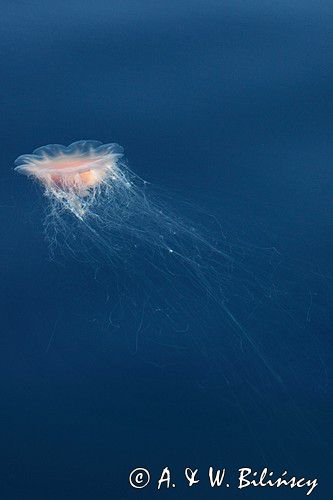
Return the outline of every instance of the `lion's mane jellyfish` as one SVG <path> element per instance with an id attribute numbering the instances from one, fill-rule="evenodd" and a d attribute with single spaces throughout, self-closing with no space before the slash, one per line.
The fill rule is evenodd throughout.
<path id="1" fill-rule="evenodd" d="M 48 231 L 55 226 L 58 233 L 71 223 L 67 216 L 70 212 L 81 228 L 90 231 L 90 235 L 104 250 L 109 257 L 117 254 L 119 258 L 125 258 L 131 249 L 144 249 L 154 253 L 159 252 L 176 255 L 183 260 L 183 264 L 193 264 L 200 246 L 216 253 L 216 249 L 198 233 L 191 223 L 175 213 L 159 199 L 147 192 L 147 182 L 143 180 L 129 168 L 123 158 L 123 148 L 116 144 L 103 144 L 98 141 L 85 140 L 72 143 L 67 147 L 57 144 L 40 147 L 31 154 L 22 155 L 16 161 L 16 171 L 27 175 L 38 181 L 43 186 L 45 196 L 50 200 L 51 209 L 48 213 L 46 226 Z M 227 261 L 231 258 L 225 252 L 224 256 Z"/>
<path id="2" fill-rule="evenodd" d="M 247 341 L 260 357 L 264 357 L 243 326 L 238 315 L 232 312 L 231 297 L 245 297 L 251 311 L 270 294 L 270 285 L 258 276 L 254 276 L 243 267 L 243 251 L 227 242 L 218 223 L 215 236 L 208 221 L 216 218 L 208 216 L 204 223 L 193 224 L 192 218 L 181 215 L 160 197 L 154 195 L 149 185 L 131 170 L 123 159 L 123 150 L 118 144 L 103 144 L 98 141 L 77 141 L 67 147 L 59 145 L 50 145 L 36 149 L 33 153 L 21 156 L 16 160 L 16 170 L 31 177 L 40 183 L 49 202 L 45 225 L 47 237 L 52 247 L 68 248 L 76 259 L 84 257 L 100 266 L 111 266 L 112 272 L 130 277 L 131 285 L 126 280 L 126 288 L 133 297 L 128 302 L 138 307 L 140 330 L 143 324 L 143 315 L 150 311 L 161 315 L 169 321 L 174 331 L 186 332 L 193 325 L 203 324 L 202 329 L 207 333 L 208 328 L 203 318 L 209 318 L 213 315 L 210 305 L 216 308 L 215 318 L 222 313 L 225 323 L 236 333 L 238 342 Z M 133 300 L 134 289 L 138 295 Z"/>
<path id="3" fill-rule="evenodd" d="M 223 379 L 231 401 L 239 405 L 236 387 L 244 387 L 248 397 L 249 409 L 255 399 L 265 410 L 270 401 L 275 412 L 274 403 L 267 388 L 268 398 L 261 399 L 261 393 L 256 386 L 268 388 L 268 380 L 280 387 L 281 395 L 299 412 L 287 388 L 285 373 L 281 372 L 287 359 L 290 363 L 291 380 L 297 379 L 293 374 L 298 358 L 302 364 L 306 356 L 290 356 L 289 345 L 283 341 L 282 318 L 288 321 L 292 314 L 285 291 L 281 295 L 278 273 L 280 255 L 272 248 L 245 245 L 236 238 L 227 237 L 216 217 L 195 208 L 192 204 L 179 202 L 168 194 L 158 191 L 129 168 L 123 156 L 123 150 L 119 145 L 87 140 L 75 142 L 67 147 L 59 145 L 50 145 L 36 149 L 32 154 L 20 156 L 16 161 L 16 170 L 30 177 L 40 185 L 48 202 L 44 225 L 52 256 L 74 257 L 75 265 L 93 267 L 99 290 L 106 293 L 105 312 L 94 292 L 86 291 L 102 317 L 101 330 L 116 333 L 120 326 L 131 349 L 143 357 L 159 358 L 159 348 L 171 365 L 178 354 L 181 364 L 192 349 L 199 355 L 201 374 L 219 373 L 219 381 Z M 303 343 L 304 334 L 301 328 L 299 346 Z M 269 327 L 264 329 L 262 321 L 266 317 Z M 287 278 L 292 281 L 293 272 L 289 269 Z"/>

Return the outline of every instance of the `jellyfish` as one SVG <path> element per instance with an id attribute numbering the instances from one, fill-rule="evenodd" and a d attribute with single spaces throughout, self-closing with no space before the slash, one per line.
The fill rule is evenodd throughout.
<path id="1" fill-rule="evenodd" d="M 122 147 L 114 143 L 104 144 L 98 141 L 82 140 L 66 146 L 53 144 L 36 149 L 33 153 L 20 156 L 16 161 L 16 171 L 26 175 L 40 185 L 47 200 L 44 227 L 52 256 L 56 250 L 74 257 L 78 265 L 87 262 L 98 270 L 103 285 L 113 284 L 119 296 L 118 304 L 111 304 L 108 326 L 113 330 L 122 321 L 123 331 L 133 330 L 133 351 L 139 353 L 143 337 L 162 346 L 170 347 L 169 331 L 173 333 L 171 341 L 182 347 L 194 344 L 203 358 L 207 373 L 215 372 L 224 383 L 233 405 L 240 406 L 237 387 L 246 387 L 249 408 L 257 397 L 264 408 L 275 402 L 269 396 L 265 399 L 257 388 L 278 387 L 286 400 L 295 407 L 295 412 L 302 417 L 285 382 L 289 369 L 285 362 L 291 355 L 278 327 L 275 333 L 270 327 L 291 316 L 284 302 L 280 305 L 278 294 L 279 284 L 275 276 L 280 261 L 274 248 L 254 249 L 254 265 L 251 265 L 252 247 L 230 241 L 214 216 L 198 210 L 190 203 L 178 203 L 175 199 L 156 189 L 134 172 L 126 162 Z M 257 314 L 270 319 L 267 325 L 253 319 Z M 292 360 L 292 370 L 303 358 L 296 353 Z"/>
<path id="2" fill-rule="evenodd" d="M 46 235 L 53 253 L 55 247 L 66 248 L 76 257 L 107 266 L 118 276 L 126 275 L 131 283 L 126 282 L 126 293 L 131 293 L 133 304 L 144 303 L 138 308 L 139 324 L 137 333 L 143 329 L 144 316 L 148 309 L 163 316 L 176 332 L 187 332 L 189 324 L 202 325 L 202 330 L 210 329 L 205 321 L 213 315 L 222 313 L 223 319 L 236 336 L 236 340 L 241 346 L 245 340 L 272 372 L 271 366 L 255 341 L 232 309 L 231 297 L 243 297 L 245 303 L 250 303 L 253 308 L 272 293 L 270 283 L 247 269 L 243 262 L 243 250 L 232 246 L 226 239 L 218 223 L 217 235 L 211 235 L 209 230 L 173 208 L 162 196 L 156 196 L 150 189 L 149 183 L 133 172 L 125 160 L 122 147 L 114 143 L 106 144 L 93 140 L 81 140 L 66 146 L 53 144 L 38 148 L 32 153 L 17 157 L 15 170 L 32 178 L 40 184 L 49 203 L 45 220 Z M 133 290 L 137 291 L 133 301 Z"/>
<path id="3" fill-rule="evenodd" d="M 56 144 L 49 145 L 36 149 L 33 153 L 20 156 L 16 161 L 16 171 L 32 178 L 40 184 L 49 203 L 49 210 L 46 219 L 47 238 L 55 243 L 55 237 L 49 235 L 69 234 L 68 227 L 74 223 L 78 232 L 84 230 L 90 240 L 94 240 L 107 259 L 117 258 L 124 261 L 133 250 L 142 257 L 148 253 L 158 255 L 162 260 L 171 255 L 180 260 L 193 276 L 202 268 L 203 260 L 202 253 L 220 254 L 220 264 L 228 266 L 232 262 L 229 254 L 216 246 L 199 232 L 193 223 L 170 208 L 161 200 L 148 193 L 148 183 L 130 169 L 123 157 L 123 148 L 115 143 L 103 144 L 98 141 L 84 140 L 75 142 L 67 147 Z"/>

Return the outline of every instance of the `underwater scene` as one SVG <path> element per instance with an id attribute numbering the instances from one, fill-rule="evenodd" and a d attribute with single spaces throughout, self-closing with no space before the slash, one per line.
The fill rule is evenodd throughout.
<path id="1" fill-rule="evenodd" d="M 0 450 L 0 498 L 6 500 L 51 500 L 263 498 L 268 500 L 311 497 L 326 500 L 332 497 L 332 394 L 333 92 L 333 4 L 325 0 L 178 0 L 66 0 L 2 0 L 0 21 L 1 61 L 1 223 Z"/>

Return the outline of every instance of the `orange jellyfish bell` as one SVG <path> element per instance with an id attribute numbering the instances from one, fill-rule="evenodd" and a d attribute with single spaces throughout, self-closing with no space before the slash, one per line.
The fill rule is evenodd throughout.
<path id="1" fill-rule="evenodd" d="M 88 193 L 90 188 L 93 188 L 102 182 L 116 166 L 117 161 L 123 154 L 123 148 L 115 143 L 109 144 L 104 144 L 99 141 L 89 140 L 83 140 L 72 143 L 67 147 L 57 144 L 47 145 L 34 150 L 33 154 L 28 154 L 18 157 L 15 163 L 17 171 L 33 177 L 42 182 L 47 189 L 53 189 L 68 190 L 76 192 L 82 196 Z"/>

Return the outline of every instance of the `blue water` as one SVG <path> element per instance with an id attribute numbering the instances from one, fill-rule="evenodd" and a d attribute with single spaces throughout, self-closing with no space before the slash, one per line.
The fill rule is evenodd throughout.
<path id="1" fill-rule="evenodd" d="M 265 488 L 240 491 L 235 487 L 238 467 L 247 466 L 260 471 L 266 465 L 279 474 L 287 469 L 294 475 L 320 478 L 315 498 L 329 499 L 329 463 L 331 459 L 331 364 L 332 188 L 333 128 L 332 3 L 327 1 L 149 1 L 2 1 L 1 6 L 1 211 L 1 298 L 0 497 L 7 500 L 69 499 L 182 498 L 281 498 L 281 491 Z M 50 258 L 43 230 L 44 200 L 37 186 L 11 171 L 15 157 L 48 143 L 66 144 L 85 138 L 123 144 L 130 166 L 141 176 L 170 194 L 170 200 L 184 198 L 219 219 L 228 239 L 242 248 L 244 263 L 255 276 L 264 276 L 272 293 L 271 304 L 255 295 L 248 304 L 243 294 L 230 298 L 230 306 L 265 355 L 266 365 L 241 338 L 232 335 L 215 307 L 201 322 L 193 321 L 184 336 L 164 322 L 162 334 L 159 317 L 144 317 L 139 342 L 136 336 L 141 315 L 140 305 L 123 294 L 124 310 L 133 309 L 133 316 L 119 317 L 115 326 L 107 320 L 118 298 L 112 271 L 96 275 L 96 269 L 69 256 Z M 214 491 L 205 482 L 187 489 L 181 479 L 185 467 L 199 468 L 203 476 L 210 465 L 227 468 L 232 488 Z M 141 492 L 128 486 L 129 470 L 141 466 L 151 469 L 153 483 Z M 164 466 L 170 466 L 178 486 L 170 491 L 157 491 L 156 482 Z M 306 494 L 303 490 L 282 490 L 285 498 L 302 498 Z M 188 295 L 187 311 L 194 309 L 195 297 Z"/>

